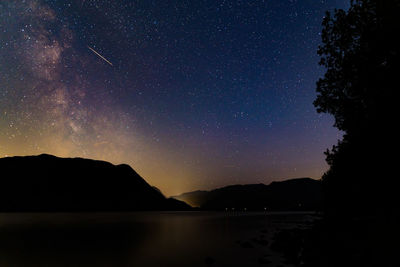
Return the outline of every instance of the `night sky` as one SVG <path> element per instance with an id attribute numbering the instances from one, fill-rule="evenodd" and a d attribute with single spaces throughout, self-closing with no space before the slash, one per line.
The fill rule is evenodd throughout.
<path id="1" fill-rule="evenodd" d="M 317 114 L 312 104 L 316 96 L 315 83 L 324 71 L 318 64 L 317 48 L 320 42 L 321 22 L 326 10 L 347 7 L 348 0 L 269 0 L 263 1 L 187 0 L 175 1 L 79 0 L 72 1 L 0 0 L 0 157 L 46 153 L 66 157 L 83 157 L 107 160 L 114 163 L 128 163 L 151 184 L 158 187 L 168 196 L 198 189 L 208 189 L 235 183 L 268 183 L 272 181 L 298 177 L 320 178 L 327 167 L 323 152 L 337 142 L 341 135 L 333 126 L 333 117 Z"/>

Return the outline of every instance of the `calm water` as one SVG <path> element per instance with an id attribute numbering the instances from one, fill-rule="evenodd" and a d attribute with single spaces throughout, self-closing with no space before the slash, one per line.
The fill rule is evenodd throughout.
<path id="1" fill-rule="evenodd" d="M 160 213 L 149 212 L 145 213 L 109 213 L 71 214 L 67 213 L 49 214 L 0 214 L 0 267 L 33 266 L 209 266 L 210 258 L 215 262 L 211 266 L 260 266 L 260 258 L 267 257 L 276 264 L 281 264 L 280 256 L 268 250 L 271 238 L 276 229 L 287 227 L 297 227 L 305 225 L 307 221 L 312 220 L 312 216 L 308 214 L 298 214 L 278 213 L 274 214 L 256 213 L 234 213 L 186 212 Z M 264 240 L 269 241 L 261 244 L 256 240 Z"/>

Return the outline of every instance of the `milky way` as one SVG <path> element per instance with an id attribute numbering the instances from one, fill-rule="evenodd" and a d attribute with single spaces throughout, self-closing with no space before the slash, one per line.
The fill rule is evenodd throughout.
<path id="1" fill-rule="evenodd" d="M 128 163 L 148 181 L 169 195 L 200 188 L 209 188 L 235 183 L 268 183 L 273 180 L 305 176 L 319 178 L 327 167 L 322 152 L 336 142 L 340 135 L 332 126 L 332 118 L 317 115 L 311 103 L 315 97 L 315 82 L 322 72 L 318 65 L 316 50 L 320 40 L 321 21 L 325 10 L 346 7 L 345 1 L 195 1 L 191 2 L 171 1 L 44 1 L 36 0 L 14 1 L 2 0 L 0 7 L 0 156 L 24 155 L 46 153 L 62 156 L 97 158 L 117 163 Z"/>

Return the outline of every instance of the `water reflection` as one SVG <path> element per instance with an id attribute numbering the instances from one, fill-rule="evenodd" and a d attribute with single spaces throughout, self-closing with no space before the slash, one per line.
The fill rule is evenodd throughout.
<path id="1" fill-rule="evenodd" d="M 192 212 L 162 213 L 150 212 L 145 213 L 73 214 L 0 214 L 0 266 L 119 266 L 205 266 L 215 261 L 215 265 L 244 266 L 259 266 L 258 258 L 267 252 L 267 248 L 262 246 L 255 246 L 250 249 L 244 249 L 241 242 L 265 235 L 269 238 L 268 232 L 279 224 L 290 222 L 291 218 L 300 219 L 299 215 L 273 215 L 267 216 L 263 213 L 249 213 L 239 214 Z"/>

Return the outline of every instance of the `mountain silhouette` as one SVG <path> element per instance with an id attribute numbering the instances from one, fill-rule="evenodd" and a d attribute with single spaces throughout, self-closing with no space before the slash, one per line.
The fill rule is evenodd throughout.
<path id="1" fill-rule="evenodd" d="M 66 211 L 126 211 L 149 210 L 187 210 L 191 207 L 184 202 L 174 199 L 167 199 L 159 190 L 152 187 L 127 164 L 115 165 L 108 162 L 79 158 L 61 158 L 45 154 L 37 156 L 10 157 L 0 158 L 0 212 L 30 212 L 55 211 L 59 212 Z"/>
<path id="2" fill-rule="evenodd" d="M 212 210 L 222 210 L 235 208 L 237 210 L 264 210 L 264 208 L 271 210 L 282 211 L 319 210 L 321 207 L 322 199 L 321 182 L 310 178 L 299 178 L 278 182 L 273 182 L 269 185 L 261 184 L 237 185 L 233 185 L 209 191 L 196 191 L 182 194 L 173 198 L 183 201 L 195 207 L 199 207 L 203 209 Z"/>

